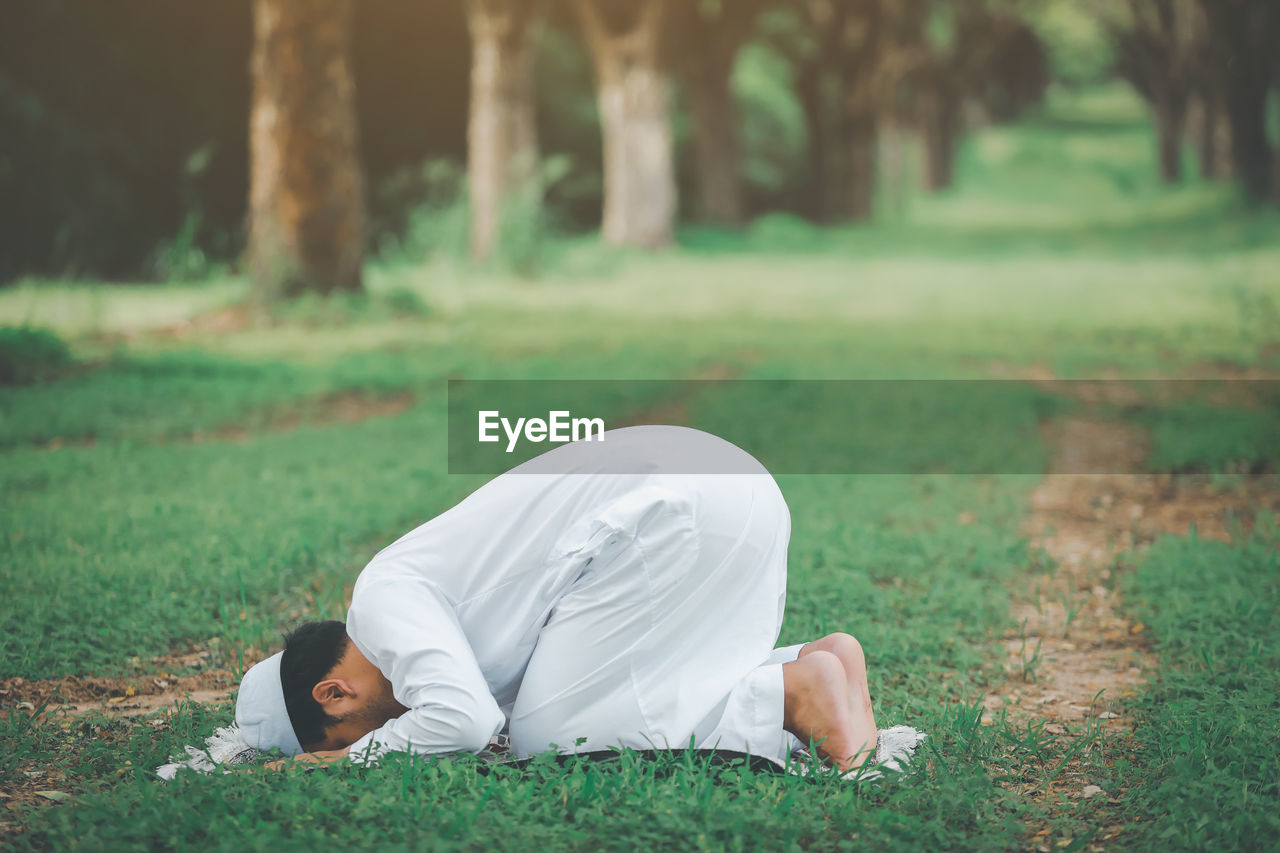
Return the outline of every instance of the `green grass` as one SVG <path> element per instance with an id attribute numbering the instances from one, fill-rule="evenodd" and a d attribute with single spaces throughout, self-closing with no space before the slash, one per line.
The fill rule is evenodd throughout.
<path id="1" fill-rule="evenodd" d="M 343 591 L 378 547 L 463 497 L 483 479 L 446 473 L 446 378 L 519 379 L 968 379 L 1031 374 L 1168 376 L 1222 365 L 1280 368 L 1280 216 L 1245 212 L 1228 189 L 1194 184 L 1169 191 L 1156 183 L 1150 127 L 1132 98 L 1110 89 L 1054 100 L 1045 114 L 1018 126 L 981 131 L 964 145 L 958 189 L 937 198 L 914 195 L 872 227 L 819 229 L 773 215 L 740 234 L 688 228 L 677 250 L 653 255 L 606 250 L 590 239 L 554 242 L 538 277 L 522 279 L 443 256 L 369 269 L 370 298 L 302 303 L 255 327 L 148 335 L 244 297 L 243 280 L 133 288 L 39 281 L 0 291 L 0 323 L 49 327 L 70 341 L 74 362 L 43 382 L 0 390 L 0 582 L 7 595 L 0 676 L 152 673 L 150 658 L 192 644 L 213 646 L 230 668 L 278 643 L 278 632 L 306 617 L 342 615 Z M 785 643 L 847 629 L 865 643 L 880 723 L 913 723 L 932 733 L 915 773 L 901 784 L 870 788 L 657 761 L 483 770 L 467 757 L 278 775 L 258 773 L 156 782 L 149 769 L 230 719 L 230 708 L 185 703 L 151 725 L 0 708 L 0 785 L 20 786 L 34 770 L 71 801 L 7 813 L 24 828 L 15 849 L 293 849 L 320 844 L 400 849 L 749 849 L 1026 849 L 1028 822 L 1081 846 L 1110 807 L 1048 795 L 1064 774 L 1086 770 L 1122 797 L 1131 846 L 1248 847 L 1249 837 L 1274 839 L 1275 769 L 1250 751 L 1252 728 L 1275 733 L 1275 546 L 1258 537 L 1239 547 L 1164 539 L 1141 566 L 1130 591 L 1167 667 L 1144 702 L 1135 757 L 1109 764 L 1117 749 L 1096 723 L 1064 734 L 982 717 L 980 696 L 1003 676 L 1010 590 L 1039 568 L 1019 528 L 1046 455 L 1036 423 L 1062 406 L 1043 390 L 1013 383 L 949 419 L 924 398 L 903 427 L 878 427 L 882 407 L 866 403 L 850 432 L 802 425 L 833 404 L 794 387 L 763 401 L 735 386 L 714 386 L 686 404 L 692 418 L 740 440 L 787 451 L 787 424 L 806 459 L 852 443 L 906 475 L 781 475 L 794 523 Z M 1220 471 L 1275 463 L 1267 410 L 1195 401 L 1119 412 L 1152 432 L 1153 468 Z M 280 424 L 340 393 L 412 398 L 407 411 L 355 422 Z M 932 474 L 957 456 L 1026 476 Z M 653 404 L 620 385 L 614 407 Z"/>
<path id="2" fill-rule="evenodd" d="M 1158 540 L 1133 575 L 1128 590 L 1137 615 L 1148 625 L 1163 667 L 1142 700 L 1135 734 L 1136 752 L 1131 766 L 1116 766 L 1115 787 L 1128 786 L 1122 805 L 1124 817 L 1139 826 L 1136 837 L 1125 837 L 1126 844 L 1141 849 L 1216 850 L 1273 849 L 1280 844 L 1280 708 L 1275 700 L 1280 691 L 1280 535 L 1273 517 L 1233 547 L 1196 538 Z"/>
<path id="3" fill-rule="evenodd" d="M 1154 470 L 1220 474 L 1276 472 L 1280 465 L 1280 382 L 1258 383 L 1258 401 L 1250 407 L 1213 406 L 1191 403 L 1153 409 L 1139 416 L 1137 420 L 1150 426 L 1153 445 L 1149 464 Z"/>
<path id="4" fill-rule="evenodd" d="M 786 478 L 782 484 L 797 515 L 787 642 L 843 627 L 859 631 L 871 657 L 881 718 L 887 722 L 912 720 L 932 731 L 930 753 L 939 756 L 916 782 L 877 790 L 729 770 L 714 773 L 692 766 L 626 760 L 613 767 L 535 765 L 532 769 L 481 775 L 469 759 L 410 764 L 394 760 L 375 770 L 339 769 L 317 773 L 201 779 L 162 785 L 131 769 L 121 778 L 118 767 L 151 767 L 191 738 L 195 725 L 182 717 L 153 739 L 134 739 L 113 749 L 116 765 L 106 769 L 86 758 L 69 759 L 73 787 L 83 775 L 109 776 L 106 787 L 77 789 L 74 807 L 39 810 L 33 832 L 19 839 L 18 849 L 68 845 L 176 847 L 192 843 L 211 826 L 223 827 L 210 840 L 214 847 L 302 845 L 339 837 L 345 846 L 382 848 L 402 844 L 434 848 L 501 849 L 663 846 L 741 849 L 757 845 L 838 848 L 854 837 L 897 849 L 977 843 L 994 848 L 1017 847 L 1012 821 L 1026 808 L 997 787 L 978 759 L 1004 750 L 996 731 L 976 725 L 976 713 L 961 700 L 979 694 L 991 669 L 981 649 L 1006 618 L 1007 600 L 990 582 L 1011 577 L 1026 556 L 1014 533 L 1024 481 Z M 49 727 L 13 740 L 25 754 L 58 755 Z M 990 525 L 938 524 L 936 516 L 954 519 L 958 508 L 986 501 Z M 343 829 L 354 822 L 367 827 L 358 837 Z M 367 504 L 364 492 L 337 504 Z"/>

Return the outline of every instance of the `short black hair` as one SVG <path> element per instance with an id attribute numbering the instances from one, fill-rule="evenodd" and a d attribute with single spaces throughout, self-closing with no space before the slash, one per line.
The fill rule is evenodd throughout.
<path id="1" fill-rule="evenodd" d="M 285 636 L 280 672 L 286 707 L 296 737 L 304 748 L 325 741 L 327 728 L 339 722 L 339 718 L 329 715 L 312 694 L 314 687 L 330 673 L 346 653 L 348 641 L 344 622 L 334 620 L 303 623 Z"/>

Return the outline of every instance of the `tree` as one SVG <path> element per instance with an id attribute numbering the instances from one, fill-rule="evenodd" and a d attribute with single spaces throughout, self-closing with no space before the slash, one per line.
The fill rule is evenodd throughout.
<path id="1" fill-rule="evenodd" d="M 849 0 L 825 11 L 830 15 L 825 23 L 833 27 L 838 53 L 836 73 L 839 84 L 839 127 L 848 170 L 845 186 L 847 215 L 855 221 L 870 220 L 873 214 L 876 183 L 876 144 L 882 99 L 881 74 L 886 51 L 884 28 L 888 12 L 885 0 Z"/>
<path id="2" fill-rule="evenodd" d="M 872 217 L 876 182 L 876 148 L 881 113 L 893 80 L 889 61 L 894 55 L 888 29 L 901 13 L 897 5 L 881 0 L 797 0 L 796 7 L 803 23 L 803 33 L 779 40 L 778 46 L 797 68 L 798 97 L 806 116 L 814 190 L 813 217 L 819 220 L 848 219 L 863 221 Z"/>
<path id="3" fill-rule="evenodd" d="M 1181 155 L 1188 109 L 1192 95 L 1198 35 L 1194 19 L 1194 0 L 1129 0 L 1124 7 L 1106 4 L 1110 11 L 1108 24 L 1117 47 L 1118 69 L 1151 106 L 1156 126 L 1161 176 L 1166 183 L 1176 183 L 1182 178 Z"/>
<path id="4" fill-rule="evenodd" d="M 981 108 L 987 121 L 999 123 L 1012 121 L 1027 108 L 1042 102 L 1050 84 L 1052 75 L 1048 48 L 1033 28 L 1024 21 L 1011 15 L 999 15 L 995 20 L 997 37 L 984 68 L 975 81 L 972 94 L 975 104 Z"/>
<path id="5" fill-rule="evenodd" d="M 962 110 L 966 99 L 977 96 L 991 76 L 999 56 L 1020 30 L 1020 22 L 1011 15 L 999 11 L 999 4 L 984 0 L 926 0 L 926 10 L 917 17 L 919 25 L 915 33 L 924 48 L 923 57 L 913 64 L 907 82 L 917 101 L 916 121 L 924 148 L 923 184 L 926 190 L 938 191 L 950 188 L 954 182 L 954 166 L 962 129 Z"/>
<path id="6" fill-rule="evenodd" d="M 259 297 L 267 301 L 308 291 L 358 290 L 361 286 L 365 215 L 354 106 L 354 87 L 348 55 L 350 0 L 256 0 L 254 8 L 255 45 L 251 63 L 253 84 L 250 136 L 250 262 L 252 281 Z"/>
<path id="7" fill-rule="evenodd" d="M 535 117 L 533 71 L 538 8 L 534 0 L 468 0 L 468 21 L 472 42 L 471 93 L 468 133 L 468 172 L 470 212 L 470 244 L 472 256 L 480 260 L 490 255 L 500 237 L 503 209 L 512 199 L 528 195 L 533 208 L 541 195 L 538 178 L 538 148 Z"/>
<path id="8" fill-rule="evenodd" d="M 683 77 L 690 104 L 697 178 L 696 212 L 701 221 L 723 224 L 739 224 L 743 219 L 745 211 L 739 165 L 738 117 L 731 86 L 733 67 L 740 48 L 750 34 L 757 15 L 766 0 L 683 0 L 677 6 L 676 26 Z"/>
<path id="9" fill-rule="evenodd" d="M 892 112 L 901 123 L 916 127 L 924 150 L 922 181 L 926 191 L 946 190 L 954 183 L 954 167 L 966 112 L 993 121 L 1007 120 L 1042 98 L 1050 80 L 1047 50 L 1035 32 L 1015 13 L 1019 7 L 1017 0 L 900 0 L 885 7 L 890 12 L 885 19 L 880 61 L 881 89 L 893 94 Z"/>
<path id="10" fill-rule="evenodd" d="M 677 204 L 669 74 L 663 51 L 663 38 L 668 20 L 668 0 L 574 0 L 593 60 L 604 149 L 604 188 L 603 237 L 610 244 L 657 248 L 673 242 Z"/>
<path id="11" fill-rule="evenodd" d="M 839 44 L 836 28 L 828 24 L 840 8 L 827 0 L 794 0 L 781 14 L 772 16 L 770 38 L 771 46 L 787 59 L 795 70 L 796 95 L 805 119 L 810 191 L 806 214 L 817 223 L 845 219 L 849 206 L 845 193 L 848 152 L 841 137 L 839 78 L 838 74 Z"/>
<path id="12" fill-rule="evenodd" d="M 1266 128 L 1268 95 L 1277 73 L 1276 46 L 1280 41 L 1280 10 L 1273 0 L 1200 0 L 1207 21 L 1212 59 L 1224 70 L 1223 103 L 1230 128 L 1232 165 L 1237 179 L 1248 196 L 1256 200 L 1271 197 L 1280 201 L 1280 175 L 1273 175 L 1274 157 Z"/>

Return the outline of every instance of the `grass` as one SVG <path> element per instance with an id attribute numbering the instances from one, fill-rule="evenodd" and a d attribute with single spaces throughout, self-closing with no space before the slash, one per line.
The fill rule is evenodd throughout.
<path id="1" fill-rule="evenodd" d="M 243 298 L 243 281 L 119 288 L 36 281 L 0 292 L 0 323 L 49 326 L 69 341 L 75 362 L 59 378 L 0 390 L 0 581 L 8 597 L 0 676 L 38 678 L 67 674 L 148 677 L 172 649 L 215 647 L 228 668 L 274 648 L 279 631 L 306 617 L 342 615 L 344 591 L 378 547 L 463 497 L 484 479 L 446 473 L 446 378 L 511 379 L 971 379 L 998 376 L 1176 375 L 1219 363 L 1274 370 L 1280 335 L 1265 307 L 1280 302 L 1280 216 L 1244 213 L 1230 193 L 1200 184 L 1167 191 L 1156 184 L 1150 130 L 1131 99 L 1106 91 L 1056 101 L 1035 121 L 978 133 L 964 148 L 959 189 L 938 198 L 918 196 L 873 227 L 821 229 L 773 216 L 743 234 L 687 229 L 680 250 L 654 255 L 619 253 L 579 239 L 556 243 L 541 276 L 524 280 L 442 258 L 369 270 L 370 299 L 297 305 L 265 326 L 148 335 Z M 866 646 L 879 722 L 916 724 L 932 735 L 910 778 L 876 788 L 666 760 L 488 769 L 467 756 L 281 774 L 244 773 L 157 783 L 149 769 L 230 719 L 230 708 L 187 702 L 140 722 L 0 706 L 0 787 L 71 795 L 7 811 L 13 849 L 293 849 L 311 846 L 448 849 L 854 849 L 1026 849 L 1028 824 L 1050 826 L 1062 849 L 1080 848 L 1112 806 L 1049 796 L 1081 764 L 1120 799 L 1128 844 L 1246 848 L 1249 837 L 1274 838 L 1275 772 L 1252 732 L 1274 730 L 1275 540 L 1236 546 L 1163 539 L 1133 575 L 1132 596 L 1166 666 L 1144 703 L 1136 750 L 1118 748 L 1096 722 L 1062 732 L 982 715 L 981 695 L 1004 677 L 1010 593 L 1036 567 L 1019 527 L 1046 457 L 1036 424 L 1067 405 L 1024 383 L 1007 383 L 958 407 L 903 393 L 908 418 L 887 418 L 888 399 L 812 397 L 814 386 L 709 385 L 683 403 L 698 422 L 778 452 L 778 476 L 795 520 L 784 644 L 848 629 Z M 1151 431 L 1153 468 L 1237 472 L 1275 464 L 1265 407 L 1195 401 L 1118 412 Z M 408 409 L 345 422 L 294 417 L 342 394 L 408 399 Z M 854 445 L 893 473 L 813 475 L 802 463 Z M 610 384 L 618 411 L 654 405 L 640 386 Z M 1028 640 L 1021 675 L 1031 680 L 1042 663 Z M 985 473 L 941 474 L 959 458 Z"/>
<path id="2" fill-rule="evenodd" d="M 1273 849 L 1280 844 L 1280 709 L 1275 700 L 1280 691 L 1280 533 L 1272 516 L 1234 547 L 1196 537 L 1157 541 L 1131 578 L 1130 595 L 1138 615 L 1149 627 L 1163 666 L 1141 703 L 1132 764 L 1117 766 L 1113 786 L 1128 786 L 1122 808 L 1126 818 L 1143 822 L 1142 839 L 1169 849 Z"/>

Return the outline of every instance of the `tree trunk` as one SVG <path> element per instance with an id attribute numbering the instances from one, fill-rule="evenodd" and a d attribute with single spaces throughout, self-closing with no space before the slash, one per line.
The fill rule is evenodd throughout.
<path id="1" fill-rule="evenodd" d="M 881 194 L 894 217 L 901 220 L 906 211 L 907 188 L 904 167 L 904 135 L 897 120 L 891 116 L 887 122 L 887 126 L 877 133 L 877 170 L 882 186 Z"/>
<path id="2" fill-rule="evenodd" d="M 927 99 L 922 125 L 922 138 L 925 156 L 923 180 L 924 189 L 932 192 L 950 189 L 954 182 L 954 166 L 958 130 L 959 112 L 957 100 L 949 93 L 939 92 Z"/>
<path id="3" fill-rule="evenodd" d="M 1229 178 L 1232 173 L 1230 159 L 1230 128 L 1218 96 L 1201 95 L 1194 99 L 1188 110 L 1188 123 L 1192 129 L 1199 166 L 1199 174 L 1202 180 L 1221 180 Z"/>
<path id="4" fill-rule="evenodd" d="M 1232 168 L 1245 193 L 1255 200 L 1265 199 L 1277 192 L 1272 182 L 1273 154 L 1267 134 L 1267 103 L 1274 60 L 1274 43 L 1280 35 L 1280 12 L 1270 0 L 1235 0 L 1229 3 L 1218 0 L 1202 0 L 1201 5 L 1208 23 L 1216 58 L 1223 68 L 1224 106 L 1230 127 Z"/>
<path id="5" fill-rule="evenodd" d="M 804 115 L 806 130 L 810 184 L 807 208 L 811 221 L 822 222 L 826 220 L 828 212 L 825 205 L 826 189 L 831 182 L 827 167 L 827 147 L 823 116 L 820 77 L 816 66 L 811 65 L 801 70 L 797 78 L 797 93 Z"/>
<path id="6" fill-rule="evenodd" d="M 256 0 L 254 8 L 255 47 L 252 60 L 253 94 L 250 136 L 251 171 L 249 256 L 252 281 L 258 297 L 266 302 L 308 291 L 360 290 L 365 218 L 352 78 L 348 50 L 350 0 Z"/>
<path id="7" fill-rule="evenodd" d="M 811 192 L 808 206 L 810 218 L 819 223 L 834 222 L 844 219 L 850 214 L 849 184 L 850 148 L 846 141 L 848 134 L 838 99 L 839 85 L 833 74 L 822 65 L 812 64 L 799 74 L 797 91 L 805 116 L 809 158 Z"/>
<path id="8" fill-rule="evenodd" d="M 500 238 L 504 205 L 527 193 L 530 209 L 520 214 L 533 216 L 540 196 L 533 73 L 535 20 L 533 0 L 468 0 L 468 20 L 472 41 L 471 89 L 468 132 L 468 172 L 470 215 L 470 249 L 474 259 L 488 258 Z"/>
<path id="9" fill-rule="evenodd" d="M 1170 93 L 1164 93 L 1153 102 L 1156 123 L 1161 179 L 1167 184 L 1176 184 L 1182 181 L 1182 164 L 1181 151 L 1186 111 L 1185 99 Z"/>
<path id="10" fill-rule="evenodd" d="M 739 169 L 739 145 L 737 131 L 737 113 L 731 89 L 731 77 L 735 52 L 724 56 L 722 51 L 707 50 L 695 53 L 688 61 L 687 84 L 693 121 L 693 138 L 697 168 L 697 215 L 702 221 L 719 224 L 740 224 L 744 217 L 744 206 Z"/>
<path id="11" fill-rule="evenodd" d="M 849 214 L 853 221 L 868 221 L 873 217 L 876 182 L 877 125 L 874 112 L 850 118 L 847 124 L 850 181 Z"/>
<path id="12" fill-rule="evenodd" d="M 597 78 L 598 102 L 603 137 L 604 187 L 603 237 L 609 244 L 655 248 L 673 243 L 677 202 L 671 112 L 670 82 L 660 54 L 660 41 L 667 0 L 646 0 L 640 7 L 635 24 L 622 34 L 611 33 L 594 0 L 578 0 L 577 6 L 587 34 Z"/>
<path id="13" fill-rule="evenodd" d="M 1270 189 L 1272 154 L 1266 130 L 1267 86 L 1262 81 L 1234 80 L 1229 84 L 1226 105 L 1231 129 L 1232 159 L 1237 175 L 1246 193 L 1252 198 L 1261 199 L 1266 197 Z"/>

